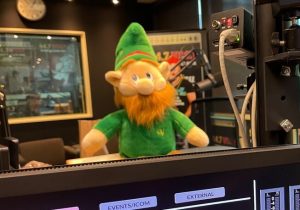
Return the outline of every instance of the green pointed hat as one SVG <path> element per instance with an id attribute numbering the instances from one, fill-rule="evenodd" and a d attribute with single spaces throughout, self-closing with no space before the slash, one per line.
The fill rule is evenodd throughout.
<path id="1" fill-rule="evenodd" d="M 155 54 L 154 50 L 148 38 L 144 29 L 140 24 L 136 23 L 131 23 L 121 37 L 117 46 L 116 51 L 115 70 L 119 70 L 124 64 L 131 60 L 145 60 L 158 64 L 157 58 Z"/>

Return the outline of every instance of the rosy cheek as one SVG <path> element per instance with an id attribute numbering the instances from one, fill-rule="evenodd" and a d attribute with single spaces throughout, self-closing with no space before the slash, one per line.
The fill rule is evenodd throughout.
<path id="1" fill-rule="evenodd" d="M 118 88 L 122 95 L 127 96 L 132 96 L 137 94 L 136 88 L 129 83 L 121 82 Z"/>
<path id="2" fill-rule="evenodd" d="M 161 79 L 157 79 L 155 83 L 155 90 L 159 91 L 163 89 L 164 87 L 165 89 L 166 84 L 166 80 L 163 78 L 159 78 Z"/>

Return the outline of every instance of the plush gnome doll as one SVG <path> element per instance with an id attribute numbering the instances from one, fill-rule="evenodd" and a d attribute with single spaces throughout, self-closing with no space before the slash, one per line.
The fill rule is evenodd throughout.
<path id="1" fill-rule="evenodd" d="M 168 154 L 175 150 L 175 133 L 179 134 L 193 145 L 200 147 L 207 146 L 209 140 L 205 132 L 199 128 L 186 116 L 173 108 L 174 104 L 176 91 L 166 80 L 169 73 L 168 63 L 164 62 L 159 64 L 157 58 L 153 49 L 142 26 L 137 23 L 131 23 L 122 36 L 117 46 L 116 51 L 115 70 L 107 72 L 105 75 L 106 80 L 113 85 L 115 92 L 115 102 L 121 109 L 108 115 L 99 121 L 89 133 L 83 138 L 82 145 L 83 152 L 87 155 L 92 155 L 104 146 L 114 134 L 119 133 L 119 152 L 122 157 L 134 157 L 164 155 Z"/>

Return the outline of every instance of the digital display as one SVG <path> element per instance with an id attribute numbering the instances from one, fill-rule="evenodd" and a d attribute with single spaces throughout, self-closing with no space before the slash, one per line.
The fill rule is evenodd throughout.
<path id="1" fill-rule="evenodd" d="M 103 187 L 87 188 L 87 189 L 58 192 L 0 199 L 1 209 L 17 209 L 26 202 L 26 209 L 48 209 L 79 210 L 83 209 L 94 210 L 118 210 L 141 209 L 161 209 L 172 210 L 189 209 L 222 210 L 231 210 L 235 209 L 252 210 L 256 209 L 265 210 L 283 210 L 288 209 L 295 210 L 299 210 L 300 198 L 300 164 L 279 166 L 215 173 L 174 178 L 132 183 Z M 136 172 L 137 176 L 144 172 Z"/>

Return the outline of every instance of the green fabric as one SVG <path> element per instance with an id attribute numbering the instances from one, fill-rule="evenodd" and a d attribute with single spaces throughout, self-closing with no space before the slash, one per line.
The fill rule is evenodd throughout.
<path id="1" fill-rule="evenodd" d="M 116 51 L 115 70 L 119 70 L 122 66 L 125 63 L 130 60 L 139 60 L 144 59 L 158 63 L 157 57 L 144 29 L 140 24 L 136 23 L 131 23 L 121 37 L 117 46 Z"/>
<path id="2" fill-rule="evenodd" d="M 126 111 L 123 109 L 108 115 L 97 123 L 94 128 L 99 130 L 105 134 L 109 140 L 117 131 L 119 134 L 119 150 L 120 154 L 126 157 L 154 156 L 159 155 L 165 155 L 174 150 L 176 145 L 175 136 L 175 132 L 179 133 L 183 138 L 185 137 L 191 128 L 195 126 L 193 122 L 190 119 L 180 112 L 174 109 L 167 109 L 165 117 L 162 121 L 157 122 L 149 129 L 142 126 L 138 126 L 134 123 L 131 122 L 128 118 Z"/>

